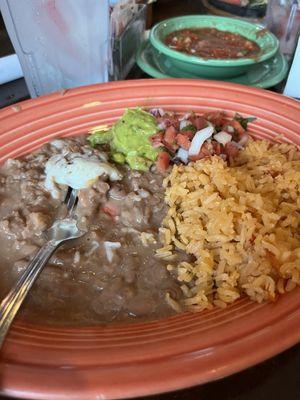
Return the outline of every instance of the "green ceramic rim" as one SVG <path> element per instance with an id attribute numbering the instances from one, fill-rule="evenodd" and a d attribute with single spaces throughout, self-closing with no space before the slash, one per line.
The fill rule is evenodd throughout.
<path id="1" fill-rule="evenodd" d="M 161 39 L 164 35 L 163 33 L 170 24 L 178 26 L 182 24 L 186 27 L 196 27 L 198 22 L 202 28 L 205 24 L 206 21 L 208 27 L 214 26 L 218 29 L 222 29 L 222 26 L 225 25 L 227 30 L 239 33 L 245 36 L 245 32 L 252 31 L 253 33 L 258 32 L 264 28 L 263 26 L 239 19 L 226 17 L 202 15 L 192 15 L 188 16 L 182 16 L 168 19 L 160 22 L 151 29 L 149 39 L 151 43 L 157 50 L 170 57 L 185 62 L 200 65 L 226 67 L 231 67 L 249 65 L 264 61 L 274 56 L 278 49 L 279 45 L 278 39 L 270 32 L 268 31 L 260 38 L 250 38 L 257 42 L 262 48 L 264 50 L 261 56 L 255 59 L 250 58 L 232 59 L 204 59 L 200 57 L 185 54 L 169 48 L 168 46 L 163 43 Z M 263 44 L 268 42 L 265 48 Z"/>
<path id="2" fill-rule="evenodd" d="M 148 63 L 144 62 L 143 54 L 147 47 L 147 46 L 151 46 L 148 39 L 144 42 L 143 42 L 138 51 L 136 61 L 138 66 L 146 73 L 151 77 L 160 79 L 167 78 L 172 78 L 172 76 L 164 73 L 160 71 L 156 68 Z M 282 62 L 282 68 L 278 74 L 269 78 L 264 79 L 251 86 L 258 87 L 264 89 L 272 87 L 280 83 L 286 77 L 288 70 L 288 65 L 286 60 L 284 56 L 279 53 L 274 57 L 280 57 Z M 237 77 L 234 82 L 237 83 L 244 84 L 239 82 Z M 231 79 L 224 79 L 224 81 L 233 82 Z M 193 79 L 206 79 L 211 80 L 207 78 L 203 78 L 199 77 Z M 154 51 L 158 51 L 155 48 Z"/>

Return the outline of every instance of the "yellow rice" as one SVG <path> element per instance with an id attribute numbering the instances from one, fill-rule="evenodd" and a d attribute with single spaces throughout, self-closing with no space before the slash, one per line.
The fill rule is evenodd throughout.
<path id="1" fill-rule="evenodd" d="M 299 230 L 300 214 L 300 153 L 294 146 L 287 144 L 275 144 L 265 141 L 250 141 L 246 147 L 239 155 L 233 166 L 229 167 L 220 157 L 216 156 L 185 165 L 175 166 L 163 183 L 166 189 L 165 200 L 169 208 L 161 229 L 162 249 L 158 250 L 157 256 L 168 259 L 168 270 L 175 274 L 183 292 L 185 306 L 194 311 L 212 308 L 214 305 L 223 308 L 245 294 L 255 301 L 275 300 L 277 295 L 291 290 L 300 284 L 300 234 Z M 176 257 L 183 254 L 188 254 L 187 261 L 175 263 Z M 167 300 L 171 302 L 170 295 Z"/>

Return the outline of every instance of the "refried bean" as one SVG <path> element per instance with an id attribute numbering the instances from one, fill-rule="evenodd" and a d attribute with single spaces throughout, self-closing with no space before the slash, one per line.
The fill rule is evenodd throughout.
<path id="1" fill-rule="evenodd" d="M 126 166 L 117 166 L 124 177 L 121 181 L 111 182 L 107 179 L 101 178 L 91 187 L 80 191 L 77 211 L 80 223 L 87 226 L 89 234 L 56 252 L 35 283 L 18 317 L 34 323 L 76 325 L 96 324 L 116 321 L 153 319 L 170 315 L 174 312 L 164 299 L 169 292 L 174 300 L 181 296 L 180 288 L 167 269 L 168 261 L 155 257 L 155 251 L 159 246 L 159 228 L 165 214 L 164 195 L 162 184 L 164 174 L 149 171 L 143 172 L 132 171 Z M 1 278 L 0 287 L 0 295 L 2 299 L 23 272 L 32 257 L 45 240 L 43 232 L 61 213 L 63 208 L 60 200 L 53 199 L 44 186 L 45 178 L 44 167 L 50 157 L 62 151 L 77 152 L 88 155 L 96 155 L 102 153 L 87 144 L 85 137 L 60 140 L 60 145 L 45 144 L 41 149 L 17 159 L 10 159 L 0 167 L 0 238 L 1 242 L 0 263 Z"/>

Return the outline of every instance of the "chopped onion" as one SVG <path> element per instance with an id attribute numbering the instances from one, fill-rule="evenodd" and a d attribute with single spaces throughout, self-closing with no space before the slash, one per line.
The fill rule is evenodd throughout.
<path id="1" fill-rule="evenodd" d="M 228 125 L 229 126 L 226 126 L 227 131 L 230 133 L 234 133 L 234 128 L 232 126 Z"/>
<path id="2" fill-rule="evenodd" d="M 248 134 L 245 133 L 241 138 L 238 143 L 240 146 L 244 146 L 248 141 L 249 137 Z"/>
<path id="3" fill-rule="evenodd" d="M 153 116 L 157 117 L 162 116 L 164 116 L 165 112 L 162 108 L 153 108 L 149 110 L 149 114 L 150 112 Z"/>
<path id="4" fill-rule="evenodd" d="M 164 121 L 160 122 L 157 126 L 157 127 L 159 130 L 163 130 L 166 129 L 166 123 L 167 122 Z"/>
<path id="5" fill-rule="evenodd" d="M 191 115 L 191 113 L 185 113 L 184 115 L 177 119 L 180 121 L 181 121 L 189 119 L 189 118 Z"/>
<path id="6" fill-rule="evenodd" d="M 143 189 L 139 189 L 138 192 L 138 193 L 140 197 L 145 199 L 146 198 L 150 196 L 150 194 L 147 190 Z"/>
<path id="7" fill-rule="evenodd" d="M 105 241 L 104 244 L 105 249 L 107 258 L 110 263 L 112 262 L 114 256 L 113 249 L 116 249 L 121 247 L 121 243 L 119 242 L 115 242 Z"/>
<path id="8" fill-rule="evenodd" d="M 66 148 L 66 142 L 62 141 L 64 140 L 58 139 L 56 139 L 51 142 L 50 141 L 50 145 L 57 149 L 58 150 L 62 150 L 65 146 Z"/>
<path id="9" fill-rule="evenodd" d="M 233 141 L 230 142 L 236 147 L 236 148 L 240 150 L 244 148 L 243 147 L 240 143 Z"/>
<path id="10" fill-rule="evenodd" d="M 218 142 L 225 146 L 226 144 L 232 140 L 232 136 L 228 133 L 224 131 L 221 131 L 216 134 L 215 134 L 213 138 Z"/>
<path id="11" fill-rule="evenodd" d="M 77 250 L 74 255 L 73 261 L 76 265 L 77 264 L 80 262 L 80 252 Z"/>
<path id="12" fill-rule="evenodd" d="M 188 151 L 188 155 L 190 156 L 194 156 L 198 155 L 204 142 L 211 137 L 214 132 L 214 128 L 211 126 L 209 126 L 196 132 L 192 140 L 191 145 Z"/>
<path id="13" fill-rule="evenodd" d="M 182 161 L 183 163 L 187 164 L 188 162 L 188 158 L 189 154 L 188 150 L 182 149 L 184 148 L 179 148 L 179 149 L 176 154 L 176 157 Z"/>
<path id="14" fill-rule="evenodd" d="M 185 119 L 184 119 L 180 121 L 180 125 L 179 129 L 181 130 L 188 126 L 189 125 L 191 125 L 190 121 L 189 121 Z"/>

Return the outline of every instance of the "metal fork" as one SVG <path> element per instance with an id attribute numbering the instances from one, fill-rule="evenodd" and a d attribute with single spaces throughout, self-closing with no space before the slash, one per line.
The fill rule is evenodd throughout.
<path id="1" fill-rule="evenodd" d="M 78 228 L 76 217 L 74 214 L 78 200 L 77 194 L 75 190 L 69 187 L 64 203 L 67 205 L 67 216 L 63 219 L 56 220 L 50 228 L 45 233 L 48 241 L 42 246 L 33 258 L 24 272 L 15 285 L 1 303 L 0 308 L 0 349 L 12 322 L 33 284 L 42 270 L 53 254 L 63 243 L 83 236 L 86 232 Z"/>

